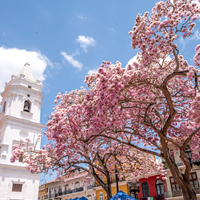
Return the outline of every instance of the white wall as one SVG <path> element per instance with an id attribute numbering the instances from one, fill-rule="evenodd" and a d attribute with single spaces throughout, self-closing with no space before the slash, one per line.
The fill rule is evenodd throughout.
<path id="1" fill-rule="evenodd" d="M 2 106 L 6 100 L 6 108 L 5 112 L 2 112 L 3 106 L 2 107 L 0 115 L 0 200 L 37 200 L 38 198 L 39 181 L 40 175 L 38 174 L 32 174 L 28 172 L 25 168 L 25 164 L 18 162 L 11 163 L 10 159 L 12 156 L 12 146 L 15 144 L 19 144 L 20 140 L 24 140 L 26 138 L 30 138 L 32 145 L 41 132 L 44 126 L 40 122 L 40 113 L 42 102 L 43 95 L 42 94 L 42 84 L 37 81 L 27 81 L 25 76 L 14 76 L 13 74 L 11 81 L 5 86 L 5 90 L 1 93 L 2 99 Z M 31 101 L 31 107 L 30 112 L 23 111 L 25 99 Z M 17 184 L 22 184 L 22 192 L 12 192 L 13 183 Z M 35 148 L 40 149 L 40 141 Z"/>

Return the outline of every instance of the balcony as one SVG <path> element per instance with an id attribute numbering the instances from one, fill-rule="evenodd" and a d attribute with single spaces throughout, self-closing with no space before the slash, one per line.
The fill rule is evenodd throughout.
<path id="1" fill-rule="evenodd" d="M 88 185 L 87 188 L 87 190 L 91 189 L 97 186 L 98 185 Z"/>
<path id="2" fill-rule="evenodd" d="M 84 190 L 83 187 L 79 187 L 81 188 L 72 189 L 71 191 L 71 189 L 63 191 L 64 192 L 58 192 L 57 196 L 61 196 L 73 193 L 80 192 Z"/>
<path id="3" fill-rule="evenodd" d="M 168 198 L 174 197 L 183 196 L 183 195 L 181 190 L 177 191 L 169 191 L 165 192 L 165 197 Z M 200 194 L 200 187 L 196 187 L 198 188 L 194 188 L 194 191 L 197 193 L 195 194 Z"/>

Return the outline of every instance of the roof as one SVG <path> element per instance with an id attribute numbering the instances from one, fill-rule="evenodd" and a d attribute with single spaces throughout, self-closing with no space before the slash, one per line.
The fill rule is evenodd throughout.
<path id="1" fill-rule="evenodd" d="M 23 68 L 21 72 L 20 72 L 18 76 L 23 75 L 24 75 L 24 78 L 28 80 L 30 80 L 34 82 L 35 82 L 35 80 L 32 73 L 30 66 L 30 64 L 29 63 L 25 63 Z"/>

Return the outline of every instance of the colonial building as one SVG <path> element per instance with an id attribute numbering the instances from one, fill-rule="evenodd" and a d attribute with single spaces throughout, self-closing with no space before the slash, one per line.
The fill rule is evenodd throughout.
<path id="1" fill-rule="evenodd" d="M 96 200 L 96 190 L 95 185 L 93 179 L 90 184 L 84 184 L 85 175 L 88 173 L 83 171 L 76 169 L 78 170 L 72 170 L 72 174 L 71 177 L 65 178 L 64 177 L 65 182 L 61 181 L 54 180 L 44 184 L 48 191 L 46 196 L 46 194 L 41 195 L 43 189 L 45 188 L 41 188 L 39 192 L 38 200 L 56 200 L 54 199 L 61 200 L 67 200 L 77 198 L 84 196 L 85 197 L 89 200 Z"/>
<path id="2" fill-rule="evenodd" d="M 107 195 L 104 189 L 100 186 L 99 186 L 95 188 L 96 190 L 96 200 L 108 200 Z M 129 183 L 125 180 L 120 180 L 118 183 L 118 187 L 119 191 L 122 191 L 129 195 L 131 195 L 130 192 L 129 187 L 128 189 L 128 184 L 126 183 Z M 111 186 L 111 190 L 113 197 L 117 192 L 116 182 L 114 177 L 112 177 L 111 182 L 112 182 Z"/>
<path id="3" fill-rule="evenodd" d="M 12 156 L 12 146 L 20 143 L 20 140 L 24 140 L 25 138 L 29 138 L 31 140 L 31 144 L 33 144 L 39 133 L 40 135 L 43 127 L 44 127 L 40 122 L 40 113 L 42 102 L 43 95 L 42 94 L 42 85 L 39 80 L 35 80 L 32 74 L 30 67 L 27 62 L 18 76 L 13 75 L 10 81 L 6 83 L 5 88 L 1 95 L 2 97 L 1 109 L 0 118 L 0 200 L 36 200 L 38 197 L 39 180 L 40 176 L 39 174 L 31 174 L 25 167 L 23 163 L 23 157 L 17 162 L 11 163 L 10 160 Z M 35 148 L 40 149 L 40 141 Z"/>
<path id="4" fill-rule="evenodd" d="M 167 172 L 166 176 L 167 178 L 166 183 L 167 187 L 167 191 L 165 194 L 165 198 L 169 200 L 171 200 L 175 198 L 178 200 L 182 200 L 183 199 L 182 192 L 178 185 L 175 181 L 166 163 L 164 162 L 165 171 Z M 191 185 L 195 191 L 197 195 L 197 199 L 200 200 L 200 160 L 195 160 L 197 161 L 192 161 L 191 164 L 192 168 L 189 179 Z M 180 172 L 183 173 L 184 173 L 185 169 L 185 165 L 181 162 L 180 157 L 180 153 L 176 151 L 175 152 L 175 147 L 171 147 L 170 150 L 170 151 L 173 156 L 173 158 L 178 166 Z M 188 154 L 190 154 L 189 158 L 191 155 L 191 153 Z M 189 146 L 188 149 L 186 150 L 189 150 Z"/>

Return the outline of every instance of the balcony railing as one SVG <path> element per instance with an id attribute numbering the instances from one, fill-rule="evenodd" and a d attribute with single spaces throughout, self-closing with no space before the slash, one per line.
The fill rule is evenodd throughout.
<path id="1" fill-rule="evenodd" d="M 177 191 L 169 191 L 165 192 L 165 197 L 167 198 L 174 197 L 183 196 L 183 195 L 181 190 Z M 196 187 L 198 188 L 193 188 L 196 193 L 196 194 L 200 194 L 200 187 Z"/>
<path id="2" fill-rule="evenodd" d="M 49 194 L 49 196 L 47 196 L 48 199 L 53 198 L 55 198 L 59 196 L 59 193 L 52 193 L 54 194 Z"/>
<path id="3" fill-rule="evenodd" d="M 81 188 L 72 189 L 71 191 L 71 189 L 63 191 L 64 192 L 58 192 L 58 196 L 60 196 L 73 193 L 80 192 L 84 190 L 83 187 L 79 187 Z"/>
<path id="4" fill-rule="evenodd" d="M 97 186 L 98 185 L 88 185 L 87 188 L 87 190 L 91 189 Z"/>

